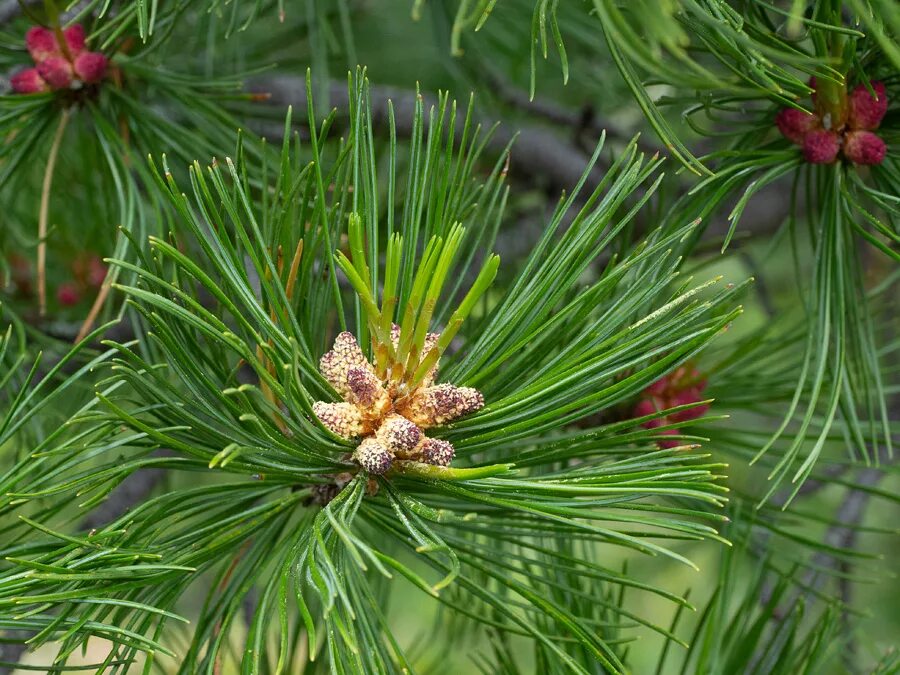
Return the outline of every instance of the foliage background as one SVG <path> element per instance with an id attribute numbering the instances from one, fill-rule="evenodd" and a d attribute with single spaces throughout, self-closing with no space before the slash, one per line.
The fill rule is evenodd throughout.
<path id="1" fill-rule="evenodd" d="M 597 29 L 579 13 L 563 7 L 560 15 L 567 46 L 569 82 L 564 85 L 558 53 L 530 62 L 533 2 L 499 2 L 481 32 L 454 35 L 453 22 L 458 7 L 451 3 L 416 3 L 415 12 L 405 3 L 332 3 L 310 0 L 302 6 L 280 8 L 276 3 L 214 3 L 169 16 L 162 11 L 153 35 L 167 35 L 162 49 L 135 47 L 134 65 L 145 77 L 133 95 L 150 104 L 137 118 L 144 136 L 130 161 L 121 149 L 111 148 L 87 166 L 112 165 L 132 186 L 102 196 L 84 180 L 86 158 L 97 151 L 91 136 L 63 148 L 50 221 L 69 223 L 53 254 L 60 261 L 85 246 L 108 256 L 125 245 L 110 223 L 139 231 L 153 228 L 154 207 L 138 164 L 137 149 L 167 154 L 176 174 L 191 160 L 225 156 L 234 146 L 233 121 L 280 144 L 286 104 L 305 110 L 304 72 L 312 67 L 316 111 L 345 106 L 346 72 L 364 63 L 376 116 L 388 97 L 394 99 L 402 128 L 403 110 L 409 111 L 417 88 L 429 103 L 442 91 L 461 103 L 474 91 L 477 118 L 500 124 L 488 153 L 493 160 L 517 132 L 509 164 L 511 193 L 495 249 L 507 260 L 522 259 L 545 227 L 561 190 L 570 189 L 584 170 L 602 127 L 609 133 L 604 163 L 640 131 L 640 145 L 651 153 L 662 146 L 620 76 Z M 735 238 L 723 256 L 716 254 L 728 229 L 728 208 L 719 209 L 709 220 L 704 237 L 685 265 L 704 279 L 719 273 L 734 284 L 755 276 L 742 316 L 716 345 L 708 359 L 796 311 L 799 305 L 794 280 L 810 276 L 815 263 L 808 250 L 794 258 L 777 232 L 791 208 L 789 182 L 781 179 L 754 197 L 745 212 Z M 900 629 L 900 590 L 890 566 L 897 549 L 898 473 L 888 462 L 852 539 L 852 547 L 872 557 L 853 561 L 849 604 L 863 614 L 850 629 L 841 628 L 823 672 L 849 672 L 847 650 L 854 644 L 856 672 L 870 672 L 896 645 Z M 791 392 L 769 372 L 745 372 L 744 378 L 712 380 L 713 394 L 734 421 L 719 421 L 708 429 L 715 458 L 731 463 L 730 486 L 752 497 L 768 490 L 763 467 L 748 467 L 741 456 L 721 450 L 730 447 L 728 433 L 762 424 L 773 431 L 780 415 L 762 416 L 740 399 L 749 391 L 773 408 L 784 409 Z M 664 560 L 636 557 L 605 561 L 612 568 L 627 563 L 630 573 L 677 594 L 691 587 L 691 602 L 702 608 L 717 588 L 724 565 L 720 543 L 682 543 L 675 549 L 698 563 L 700 572 Z M 43 163 L 30 161 L 4 189 L 4 228 L 0 240 L 5 251 L 33 247 L 34 191 L 20 185 L 39 180 Z M 434 606 L 403 586 L 390 606 L 397 633 L 411 647 L 427 639 L 419 629 Z M 25 308 L 8 302 L 3 309 L 25 320 L 32 339 L 45 340 L 49 355 L 62 347 L 52 339 L 71 340 L 87 307 L 63 310 L 37 334 Z M 634 227 L 646 230 L 672 207 L 673 197 L 697 180 L 669 157 L 664 184 Z M 847 486 L 834 482 L 803 496 L 797 513 L 838 515 L 849 497 Z M 717 147 L 721 139 L 697 135 L 674 106 L 661 108 L 665 120 L 697 157 Z M 443 673 L 472 669 L 473 655 L 491 644 L 485 634 L 447 645 Z M 653 672 L 665 640 L 650 631 L 639 631 L 642 639 L 629 650 L 634 673 Z M 15 13 L 1 28 L 0 72 L 21 59 L 14 46 L 28 23 Z M 735 554 L 732 597 L 757 591 L 757 556 Z M 860 252 L 870 288 L 893 278 L 897 271 L 875 251 Z M 635 594 L 630 608 L 664 626 L 672 620 L 673 605 Z M 829 524 L 799 516 L 785 522 L 812 543 L 828 536 Z M 827 449 L 823 471 L 836 466 L 843 476 L 860 480 L 860 469 L 840 468 L 846 457 L 839 441 Z M 773 552 L 789 559 L 818 549 L 780 538 Z M 889 292 L 879 319 L 896 335 L 896 301 Z M 225 94 L 241 81 L 247 90 L 272 94 L 265 102 Z M 658 82 L 649 88 L 654 97 L 697 94 Z M 680 672 L 681 648 L 670 644 L 670 656 L 660 672 Z M 200 82 L 218 116 L 200 109 L 194 95 Z M 680 619 L 679 636 L 689 636 L 699 616 L 688 612 Z M 63 417 L 67 403 L 54 399 L 40 414 Z M 150 207 L 122 203 L 122 194 L 147 197 Z M 51 287 L 69 273 L 61 265 L 51 271 Z M 187 596 L 184 611 L 196 612 L 201 598 Z M 733 132 L 726 117 L 715 129 L 726 137 Z M 895 376 L 887 383 L 887 394 L 897 396 Z M 250 138 L 247 154 L 265 152 Z M 897 338 L 887 339 L 885 352 L 890 358 Z M 144 4 L 120 3 L 120 11 Z M 295 127 L 302 135 L 308 132 L 301 120 Z M 831 593 L 848 592 L 834 583 Z M 891 416 L 896 431 L 896 406 Z"/>

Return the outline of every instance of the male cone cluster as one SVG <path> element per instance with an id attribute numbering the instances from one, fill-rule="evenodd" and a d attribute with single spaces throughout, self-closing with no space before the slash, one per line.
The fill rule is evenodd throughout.
<path id="1" fill-rule="evenodd" d="M 337 402 L 316 401 L 312 409 L 324 426 L 337 435 L 347 439 L 362 439 L 352 458 L 370 474 L 383 474 L 390 469 L 395 459 L 407 459 L 440 466 L 448 466 L 455 455 L 451 442 L 425 437 L 424 429 L 448 423 L 483 407 L 484 401 L 480 392 L 470 387 L 457 387 L 451 384 L 433 384 L 438 362 L 415 389 L 408 391 L 393 381 L 380 379 L 360 348 L 354 336 L 347 331 L 337 335 L 333 348 L 320 359 L 320 371 L 344 400 Z M 440 335 L 431 333 L 427 336 L 422 353 L 427 354 Z M 399 340 L 399 327 L 391 331 L 395 347 Z"/>
<path id="2" fill-rule="evenodd" d="M 105 77 L 108 63 L 107 57 L 101 53 L 88 51 L 85 44 L 85 32 L 81 25 L 75 24 L 61 31 L 62 41 L 53 30 L 39 26 L 32 27 L 26 34 L 26 46 L 36 66 L 18 72 L 10 78 L 10 83 L 14 91 L 25 94 L 62 90 L 85 85 L 98 83 Z"/>
<path id="3" fill-rule="evenodd" d="M 65 307 L 76 305 L 83 299 L 85 292 L 99 290 L 105 280 L 107 272 L 107 267 L 97 255 L 91 254 L 85 254 L 75 258 L 71 265 L 72 273 L 72 279 L 61 283 L 57 289 L 57 299 L 60 304 Z"/>
<path id="4" fill-rule="evenodd" d="M 841 153 L 844 158 L 857 165 L 878 165 L 883 161 L 887 148 L 885 142 L 874 132 L 879 126 L 887 111 L 888 105 L 885 86 L 882 82 L 871 82 L 872 93 L 863 83 L 855 87 L 846 97 L 846 106 L 839 106 L 835 113 L 827 112 L 815 93 L 816 81 L 814 77 L 809 83 L 814 90 L 812 97 L 817 112 L 810 113 L 794 108 L 783 108 L 776 117 L 776 124 L 782 135 L 801 147 L 806 162 L 828 164 L 834 162 Z"/>

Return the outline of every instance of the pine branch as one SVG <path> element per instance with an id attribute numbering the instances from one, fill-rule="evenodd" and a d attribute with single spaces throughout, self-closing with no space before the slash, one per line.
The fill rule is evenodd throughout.
<path id="1" fill-rule="evenodd" d="M 27 632 L 23 631 L 9 631 L 5 633 L 0 633 L 0 637 L 7 639 L 12 641 L 0 640 L 0 662 L 14 663 L 18 663 L 26 650 L 26 646 L 24 642 L 29 636 Z M 0 665 L 0 675 L 11 675 L 15 669 L 11 666 Z M 11 640 L 21 640 L 21 642 L 16 642 Z"/>
<path id="2" fill-rule="evenodd" d="M 828 545 L 849 550 L 856 550 L 859 533 L 855 526 L 861 523 L 871 494 L 855 488 L 845 499 L 838 510 L 836 518 L 841 525 L 834 525 L 826 534 L 824 540 Z M 852 581 L 850 577 L 852 565 L 849 560 L 837 560 L 820 552 L 820 559 L 813 562 L 818 566 L 834 564 L 842 575 L 838 580 L 838 587 L 843 607 L 841 614 L 846 638 L 846 643 L 841 657 L 850 673 L 859 672 L 859 665 L 854 661 L 858 652 L 857 642 L 849 613 L 852 601 Z M 856 483 L 861 486 L 875 487 L 884 476 L 884 472 L 874 469 L 865 469 L 857 476 Z M 817 578 L 821 577 L 824 572 L 818 571 Z"/>
<path id="3" fill-rule="evenodd" d="M 123 516 L 136 506 L 146 501 L 167 475 L 165 470 L 157 468 L 146 468 L 137 471 L 125 479 L 106 499 L 102 504 L 81 521 L 79 530 L 88 532 L 117 520 Z M 165 456 L 165 453 L 153 453 L 157 456 Z"/>
<path id="4" fill-rule="evenodd" d="M 637 622 L 665 635 L 665 628 L 617 606 L 611 589 L 637 588 L 683 605 L 685 599 L 605 566 L 595 547 L 621 547 L 690 564 L 674 547 L 684 540 L 716 539 L 725 490 L 718 483 L 722 466 L 693 451 L 692 438 L 670 424 L 682 447 L 657 449 L 655 432 L 630 420 L 574 430 L 572 423 L 623 402 L 699 351 L 738 315 L 733 300 L 742 290 L 676 279 L 672 248 L 696 226 L 655 232 L 601 274 L 592 268 L 658 187 L 657 161 L 646 162 L 632 142 L 616 158 L 601 183 L 587 194 L 588 171 L 551 216 L 542 241 L 513 282 L 484 304 L 498 261 L 489 258 L 469 290 L 459 284 L 492 241 L 506 201 L 504 163 L 498 160 L 487 175 L 475 170 L 484 141 L 470 119 L 457 131 L 445 99 L 426 128 L 423 104 L 416 106 L 409 147 L 390 144 L 387 183 L 408 186 L 381 202 L 364 85 L 350 95 L 346 152 L 324 158 L 319 151 L 335 128 L 309 120 L 312 163 L 294 156 L 286 138 L 279 173 L 261 175 L 239 146 L 234 159 L 190 171 L 192 202 L 163 162 L 156 185 L 169 199 L 171 237 L 149 239 L 153 255 L 116 263 L 136 275 L 134 284 L 120 287 L 147 324 L 151 350 L 111 342 L 116 358 L 94 406 L 81 414 L 39 459 L 12 472 L 0 508 L 40 499 L 46 514 L 13 527 L 39 531 L 40 549 L 8 550 L 4 579 L 16 574 L 16 564 L 54 570 L 51 575 L 31 575 L 0 593 L 0 606 L 41 601 L 66 584 L 66 598 L 29 616 L 42 641 L 69 627 L 64 654 L 94 635 L 116 638 L 115 658 L 129 659 L 138 651 L 166 651 L 152 625 L 186 590 L 207 571 L 221 570 L 194 630 L 186 670 L 214 668 L 224 632 L 253 585 L 259 592 L 244 654 L 245 667 L 256 673 L 274 608 L 280 608 L 281 655 L 291 647 L 287 605 L 306 627 L 311 645 L 322 630 L 337 637 L 327 656 L 334 669 L 365 672 L 360 653 L 376 667 L 408 663 L 371 598 L 376 578 L 399 574 L 433 598 L 508 635 L 528 636 L 548 659 L 571 666 L 600 663 L 612 672 L 625 672 L 618 625 Z M 338 346 L 315 367 L 330 334 L 331 322 L 370 336 L 357 342 L 356 363 L 366 360 L 359 343 L 375 354 L 371 392 L 390 385 L 396 412 L 422 383 L 427 391 L 474 394 L 479 403 L 463 419 L 421 416 L 446 413 L 407 411 L 450 456 L 430 464 L 398 455 L 389 472 L 362 456 L 364 426 L 348 432 L 327 416 L 350 379 L 340 379 Z M 212 484 L 178 488 L 147 500 L 85 539 L 58 535 L 52 523 L 75 490 L 99 504 L 121 480 L 148 467 L 219 476 Z M 337 271 L 345 273 L 356 295 L 338 286 Z M 96 557 L 97 545 L 128 554 Z M 462 347 L 452 355 L 445 350 L 457 334 Z M 431 387 L 438 356 L 442 384 Z M 200 302 L 201 289 L 215 299 L 209 307 Z M 161 446 L 173 449 L 174 456 L 153 455 Z M 251 369 L 256 378 L 242 382 L 242 368 Z M 341 332 L 341 350 L 356 338 Z"/>

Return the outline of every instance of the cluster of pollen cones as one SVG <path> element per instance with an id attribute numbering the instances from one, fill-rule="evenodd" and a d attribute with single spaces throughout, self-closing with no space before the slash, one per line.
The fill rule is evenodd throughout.
<path id="1" fill-rule="evenodd" d="M 366 358 L 353 335 L 344 331 L 337 336 L 332 350 L 326 353 L 320 361 L 320 372 L 343 398 L 341 402 L 316 402 L 312 409 L 324 426 L 337 435 L 347 439 L 362 439 L 352 457 L 363 469 L 372 474 L 383 474 L 390 469 L 395 459 L 412 460 L 439 466 L 448 466 L 456 453 L 451 442 L 425 437 L 424 429 L 448 423 L 483 407 L 484 401 L 480 391 L 470 387 L 457 387 L 451 384 L 433 384 L 438 362 L 417 387 L 407 392 L 401 384 L 379 378 L 374 367 Z M 432 333 L 427 336 L 422 354 L 427 354 L 440 336 Z M 394 326 L 392 337 L 396 347 L 399 340 L 399 327 Z"/>

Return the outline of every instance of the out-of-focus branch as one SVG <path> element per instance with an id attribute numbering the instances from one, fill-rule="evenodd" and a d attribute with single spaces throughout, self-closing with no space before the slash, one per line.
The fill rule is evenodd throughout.
<path id="1" fill-rule="evenodd" d="M 498 154 L 517 136 L 511 155 L 510 174 L 558 190 L 569 190 L 579 181 L 589 159 L 587 155 L 551 130 L 540 126 L 522 126 L 515 135 L 508 127 L 497 126 L 487 147 L 488 152 Z M 421 98 L 426 109 L 438 103 L 436 97 L 428 93 L 419 94 L 410 90 L 384 86 L 372 86 L 370 90 L 372 123 L 377 132 L 388 131 L 388 101 L 393 104 L 397 134 L 401 137 L 411 135 L 417 97 Z M 306 82 L 301 76 L 273 75 L 256 78 L 248 83 L 250 92 L 270 94 L 269 103 L 281 108 L 291 105 L 296 110 L 307 110 Z M 346 82 L 332 81 L 327 86 L 328 104 L 336 109 L 344 120 L 349 110 L 349 96 Z M 596 186 L 602 178 L 603 170 L 595 166 L 587 181 L 588 188 Z M 485 128 L 493 127 L 493 123 L 476 113 L 474 122 Z M 464 121 L 458 118 L 456 139 L 460 137 Z"/>
<path id="2" fill-rule="evenodd" d="M 19 17 L 22 13 L 23 5 L 27 8 L 40 5 L 43 0 L 0 0 L 0 25 L 8 23 Z M 82 9 L 83 3 L 79 3 L 74 8 L 62 14 L 62 19 L 65 21 L 76 15 Z"/>
<path id="3" fill-rule="evenodd" d="M 25 644 L 17 642 L 11 642 L 7 643 L 0 641 L 0 662 L 13 663 L 18 663 L 25 650 Z M 0 634 L 4 638 L 8 639 L 25 640 L 28 636 L 22 631 L 10 631 L 5 634 Z M 0 675 L 10 675 L 14 671 L 6 666 L 0 665 Z"/>
<path id="4" fill-rule="evenodd" d="M 498 125 L 486 149 L 489 153 L 498 154 L 515 138 L 510 157 L 509 172 L 512 177 L 543 187 L 554 193 L 571 190 L 581 178 L 590 158 L 589 154 L 576 145 L 566 134 L 586 123 L 575 112 L 556 107 L 546 102 L 530 102 L 530 106 L 534 113 L 559 126 L 559 131 L 547 125 L 521 124 L 515 132 L 506 124 Z M 436 97 L 428 93 L 418 94 L 414 91 L 390 86 L 370 85 L 370 98 L 373 126 L 376 133 L 387 134 L 389 103 L 392 101 L 398 137 L 411 134 L 417 97 L 421 97 L 426 109 L 438 103 Z M 774 184 L 764 189 L 751 201 L 744 214 L 733 246 L 740 245 L 741 235 L 752 230 L 753 235 L 769 236 L 782 225 L 790 209 L 790 191 L 780 184 Z M 305 111 L 307 107 L 306 84 L 303 77 L 286 75 L 270 75 L 255 78 L 247 83 L 249 92 L 269 95 L 269 104 L 281 108 L 291 105 L 297 111 Z M 346 122 L 349 109 L 349 96 L 346 81 L 328 81 L 320 97 L 327 92 L 328 105 L 338 110 L 338 119 Z M 707 224 L 706 238 L 722 240 L 730 225 L 724 213 Z M 588 176 L 586 190 L 592 190 L 603 177 L 605 167 L 597 164 Z M 598 135 L 607 124 L 593 116 L 587 124 L 590 131 Z M 474 121 L 486 129 L 493 126 L 493 120 L 476 111 Z M 271 129 L 259 130 L 274 135 L 281 134 L 281 126 L 272 125 Z M 643 140 L 640 146 L 645 151 L 656 151 L 657 147 Z M 611 135 L 620 140 L 626 134 L 617 128 Z M 460 137 L 463 120 L 458 118 L 456 139 Z M 515 96 L 507 92 L 501 96 Z"/>
<path id="5" fill-rule="evenodd" d="M 114 521 L 123 516 L 133 507 L 144 502 L 162 481 L 166 474 L 165 469 L 153 468 L 143 468 L 130 475 L 96 508 L 92 511 L 82 520 L 80 529 L 84 531 L 90 531 Z"/>
<path id="6" fill-rule="evenodd" d="M 19 0 L 0 0 L 0 25 L 7 23 L 18 17 L 21 13 L 21 5 Z M 36 4 L 34 0 L 31 0 L 25 4 Z"/>
<path id="7" fill-rule="evenodd" d="M 773 618 L 783 617 L 801 602 L 808 602 L 834 575 L 830 571 L 838 572 L 837 587 L 843 605 L 842 620 L 845 625 L 849 624 L 848 610 L 852 599 L 852 583 L 850 576 L 853 566 L 851 561 L 829 551 L 855 550 L 859 530 L 872 494 L 870 488 L 875 487 L 885 475 L 885 468 L 896 460 L 883 448 L 878 448 L 877 466 L 865 467 L 859 471 L 835 513 L 834 522 L 827 530 L 822 540 L 823 546 L 831 550 L 820 550 L 811 556 L 806 572 L 791 594 L 775 612 Z M 798 497 L 813 495 L 853 470 L 853 464 L 827 466 L 817 477 L 807 480 L 798 492 Z M 847 633 L 847 641 L 843 653 L 844 662 L 850 672 L 854 672 L 853 656 L 855 652 L 855 643 Z M 772 500 L 775 505 L 781 506 L 788 502 L 792 488 L 788 488 L 775 494 Z M 889 406 L 890 413 L 893 418 L 900 416 L 900 397 L 892 397 Z M 764 554 L 770 535 L 767 531 L 754 547 L 758 554 Z M 760 604 L 764 606 L 771 600 L 772 584 L 767 584 L 760 595 Z M 775 643 L 787 637 L 775 629 L 770 639 Z M 762 663 L 764 654 L 756 654 L 755 662 Z"/>
<path id="8" fill-rule="evenodd" d="M 876 468 L 865 468 L 860 471 L 855 482 L 856 487 L 850 488 L 835 515 L 835 523 L 829 527 L 823 538 L 823 545 L 838 550 L 852 550 L 855 546 L 858 528 L 864 517 L 871 494 L 866 488 L 874 487 L 884 477 L 884 471 Z M 773 618 L 783 617 L 800 603 L 806 603 L 830 578 L 829 570 L 850 572 L 850 565 L 843 559 L 828 551 L 819 551 L 811 557 L 808 570 L 801 581 L 780 608 L 775 611 Z M 767 653 L 778 653 L 781 642 L 789 638 L 789 631 L 781 631 L 774 628 L 767 644 Z M 756 654 L 754 661 L 755 665 L 765 670 L 765 654 Z M 849 601 L 849 581 L 846 586 L 841 583 L 840 588 L 844 602 Z M 852 641 L 848 641 L 845 657 L 845 664 L 854 650 Z M 770 591 L 762 593 L 760 600 L 763 605 L 768 604 Z M 844 612 L 845 623 L 847 618 Z"/>
<path id="9" fill-rule="evenodd" d="M 502 101 L 535 117 L 540 118 L 570 131 L 573 139 L 578 140 L 587 133 L 595 144 L 603 132 L 617 138 L 628 139 L 634 134 L 610 121 L 599 118 L 590 103 L 577 110 L 559 105 L 549 100 L 539 97 L 532 98 L 524 91 L 509 84 L 506 78 L 497 74 L 491 74 L 488 78 L 494 94 Z M 649 139 L 641 138 L 638 143 L 642 149 L 651 153 L 664 151 L 664 147 Z"/>

